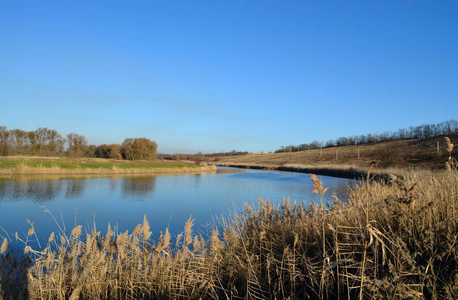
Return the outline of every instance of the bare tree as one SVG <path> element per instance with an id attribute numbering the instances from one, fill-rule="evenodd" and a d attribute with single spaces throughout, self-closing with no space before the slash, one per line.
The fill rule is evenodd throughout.
<path id="1" fill-rule="evenodd" d="M 9 152 L 9 139 L 10 133 L 7 129 L 6 126 L 0 126 L 0 155 L 5 156 L 7 156 Z"/>
<path id="2" fill-rule="evenodd" d="M 88 152 L 87 139 L 83 136 L 75 133 L 71 133 L 67 135 L 68 146 L 69 146 L 67 151 L 70 156 L 78 156 L 76 157 L 84 156 L 84 154 Z"/>
<path id="3" fill-rule="evenodd" d="M 16 153 L 21 153 L 25 152 L 29 142 L 28 136 L 26 131 L 19 129 L 15 129 L 10 131 L 10 143 L 11 147 L 15 150 Z"/>

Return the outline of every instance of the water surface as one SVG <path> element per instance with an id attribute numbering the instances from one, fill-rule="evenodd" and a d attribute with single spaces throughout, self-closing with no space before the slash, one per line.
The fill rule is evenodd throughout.
<path id="1" fill-rule="evenodd" d="M 215 220 L 226 217 L 232 212 L 243 207 L 243 203 L 256 204 L 259 197 L 280 203 L 287 196 L 292 200 L 309 202 L 318 200 L 318 195 L 311 193 L 313 189 L 309 175 L 300 173 L 251 170 L 237 170 L 229 168 L 220 168 L 216 173 L 176 175 L 147 175 L 87 178 L 51 177 L 18 177 L 0 178 L 0 238 L 9 235 L 13 238 L 16 231 L 20 237 L 25 237 L 32 221 L 40 241 L 46 241 L 51 232 L 59 233 L 60 229 L 66 227 L 68 233 L 76 224 L 82 225 L 89 231 L 94 228 L 105 234 L 108 222 L 120 232 L 127 230 L 132 231 L 136 225 L 141 223 L 145 214 L 150 223 L 154 238 L 159 237 L 159 231 L 164 231 L 167 226 L 173 234 L 181 233 L 185 222 L 191 215 L 195 222 L 195 230 L 199 230 L 205 234 L 215 224 Z M 347 189 L 352 180 L 322 176 L 323 186 L 331 188 L 324 196 L 330 200 L 334 192 L 341 198 L 345 198 Z"/>

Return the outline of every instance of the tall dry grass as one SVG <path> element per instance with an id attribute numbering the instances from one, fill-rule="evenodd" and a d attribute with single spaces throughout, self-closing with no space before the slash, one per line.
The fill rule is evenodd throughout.
<path id="1" fill-rule="evenodd" d="M 0 299 L 14 299 L 22 297 L 33 299 L 307 299 L 458 299 L 458 172 L 456 162 L 450 159 L 447 171 L 418 176 L 414 174 L 400 178 L 393 176 L 389 182 L 363 181 L 351 189 L 348 201 L 343 201 L 334 195 L 329 195 L 317 177 L 312 175 L 312 182 L 320 202 L 311 204 L 291 202 L 287 197 L 281 204 L 258 198 L 259 205 L 254 208 L 246 204 L 243 212 L 236 215 L 206 236 L 193 231 L 193 219 L 186 221 L 183 232 L 176 237 L 172 237 L 167 229 L 154 240 L 146 218 L 134 231 L 117 234 L 109 227 L 104 234 L 94 230 L 84 235 L 81 226 L 75 227 L 69 236 L 51 234 L 43 250 L 37 251 L 30 248 L 25 241 L 24 255 L 14 255 L 6 240 L 2 243 L 0 259 Z"/>

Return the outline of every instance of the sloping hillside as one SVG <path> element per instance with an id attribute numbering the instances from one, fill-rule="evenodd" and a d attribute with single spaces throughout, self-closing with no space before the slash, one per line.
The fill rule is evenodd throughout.
<path id="1" fill-rule="evenodd" d="M 309 150 L 296 152 L 276 153 L 261 153 L 227 157 L 219 157 L 215 159 L 215 163 L 226 164 L 262 165 L 266 166 L 301 165 L 318 165 L 322 166 L 331 165 L 350 165 L 360 167 L 367 167 L 371 162 L 376 161 L 379 167 L 405 167 L 418 166 L 424 168 L 431 168 L 436 169 L 443 168 L 448 157 L 447 146 L 444 136 L 425 139 L 399 140 L 367 145 L 358 145 Z M 456 146 L 451 155 L 457 160 L 458 132 L 448 136 L 453 144 Z"/>

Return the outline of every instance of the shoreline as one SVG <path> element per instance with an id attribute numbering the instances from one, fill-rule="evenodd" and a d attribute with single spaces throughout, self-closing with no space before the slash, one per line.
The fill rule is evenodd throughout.
<path id="1" fill-rule="evenodd" d="M 159 174 L 171 173 L 171 174 L 211 172 L 216 171 L 216 166 L 204 164 L 198 165 L 182 162 L 177 162 L 173 163 L 160 161 L 117 161 L 94 159 L 76 159 L 44 158 L 31 158 L 33 159 L 13 158 L 0 159 L 0 175 L 12 176 L 19 175 L 108 175 Z"/>
<path id="2" fill-rule="evenodd" d="M 27 168 L 27 170 L 0 170 L 0 176 L 36 175 L 132 175 L 141 174 L 145 175 L 166 174 L 180 174 L 210 172 L 216 171 L 216 166 L 207 166 L 209 167 L 189 168 L 167 168 L 145 169 L 99 169 L 101 170 L 93 169 L 73 169 L 51 168 Z"/>
<path id="3" fill-rule="evenodd" d="M 347 165 L 339 166 L 328 166 L 296 165 L 292 164 L 288 165 L 270 165 L 248 164 L 220 163 L 217 163 L 216 166 L 227 167 L 231 167 L 245 169 L 264 170 L 281 171 L 303 173 L 308 173 L 317 175 L 334 177 L 338 178 L 355 179 L 366 179 L 369 174 L 372 180 L 381 180 L 388 181 L 392 173 L 398 176 L 403 176 L 399 170 L 384 170 L 376 169 L 369 172 L 369 168 L 365 169 L 359 167 Z"/>

